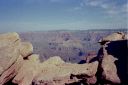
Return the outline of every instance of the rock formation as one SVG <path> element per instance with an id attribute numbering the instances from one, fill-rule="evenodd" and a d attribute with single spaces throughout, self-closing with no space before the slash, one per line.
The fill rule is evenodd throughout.
<path id="1" fill-rule="evenodd" d="M 120 82 L 120 80 L 117 73 L 117 67 L 116 69 L 115 61 L 118 60 L 118 59 L 111 55 L 107 54 L 107 52 L 104 52 L 103 57 L 101 61 L 102 74 L 103 80 L 109 81 L 115 84 L 119 84 Z M 106 51 L 105 49 L 104 51 Z"/>
<path id="2" fill-rule="evenodd" d="M 127 79 L 128 74 L 127 74 L 126 70 L 127 70 L 126 64 L 127 50 L 127 39 L 125 34 L 121 32 L 119 32 L 108 36 L 100 40 L 101 48 L 97 56 L 91 56 L 91 58 L 87 59 L 87 63 L 80 64 L 72 63 L 68 63 L 62 60 L 59 56 L 55 56 L 50 58 L 43 62 L 40 62 L 38 54 L 33 54 L 33 47 L 31 43 L 22 41 L 17 33 L 13 33 L 1 34 L 0 37 L 0 85 L 10 85 L 10 81 L 11 81 L 11 85 L 15 84 L 22 85 L 73 85 L 77 85 L 81 84 L 86 85 L 104 84 L 102 85 L 109 84 L 111 85 L 116 84 L 128 84 Z"/>
<path id="3" fill-rule="evenodd" d="M 127 82 L 128 80 L 128 76 L 127 78 L 128 74 L 126 73 L 127 71 L 126 72 L 127 68 L 127 65 L 126 67 L 127 63 L 126 64 L 127 60 L 127 39 L 125 37 L 126 35 L 125 34 L 121 32 L 116 32 L 118 33 L 114 33 L 102 39 L 101 39 L 100 43 L 102 46 L 99 52 L 99 56 L 98 54 L 99 60 L 99 66 L 100 70 L 99 74 L 101 74 L 99 78 L 100 78 L 100 81 L 104 81 L 101 83 L 114 84 L 127 84 L 128 82 Z"/>
<path id="4" fill-rule="evenodd" d="M 6 83 L 11 80 L 14 84 L 23 85 L 30 85 L 34 80 L 34 84 L 38 84 L 40 81 L 45 82 L 47 82 L 47 84 L 55 84 L 59 84 L 59 85 L 77 82 L 81 80 L 87 81 L 88 83 L 91 82 L 91 83 L 96 82 L 96 80 L 92 82 L 93 81 L 88 81 L 95 78 L 95 73 L 96 75 L 98 65 L 98 61 L 92 63 L 86 64 L 81 64 L 83 65 L 77 64 L 73 64 L 64 62 L 60 57 L 52 57 L 49 59 L 41 63 L 39 59 L 39 56 L 35 54 L 31 54 L 33 53 L 33 47 L 31 43 L 27 42 L 22 42 L 18 34 L 16 33 L 8 33 L 6 34 L 1 34 L 0 37 L 0 76 L 0 85 L 4 85 Z M 41 83 L 38 85 L 44 84 L 46 83 Z M 72 78 L 72 79 L 70 78 L 71 76 Z M 83 77 L 80 77 L 81 76 Z"/>
<path id="5" fill-rule="evenodd" d="M 121 32 L 116 32 L 118 33 L 114 33 L 108 36 L 103 38 L 100 40 L 98 41 L 101 43 L 106 41 L 107 42 L 112 41 L 123 40 L 125 38 L 125 34 Z"/>
<path id="6" fill-rule="evenodd" d="M 3 73 L 0 77 L 0 85 L 2 85 L 10 80 L 16 75 L 17 75 L 17 74 L 23 63 L 23 59 L 22 56 L 19 56 L 19 57 L 13 65 L 5 71 Z"/>
<path id="7" fill-rule="evenodd" d="M 59 58 L 61 57 L 51 57 L 51 58 L 45 61 L 44 63 L 40 64 L 40 67 L 42 71 L 39 74 L 35 79 L 36 80 L 35 85 L 43 85 L 44 82 L 49 85 L 49 81 L 50 83 L 51 81 L 52 85 L 64 85 L 66 83 L 70 83 L 77 82 L 81 80 L 83 79 L 81 78 L 85 78 L 85 83 L 86 81 L 86 79 L 95 76 L 96 72 L 97 72 L 98 62 L 98 61 L 88 64 L 76 64 L 66 63 Z M 75 81 L 73 78 L 76 78 Z M 70 77 L 72 77 L 72 78 L 71 80 Z M 55 62 L 56 61 L 58 62 Z M 56 82 L 57 81 L 59 82 Z"/>
<path id="8" fill-rule="evenodd" d="M 18 50 L 20 45 L 20 39 L 18 34 L 16 33 L 10 33 L 6 34 L 2 34 L 0 37 L 0 75 L 6 70 L 17 60 L 18 56 L 20 56 L 20 54 Z"/>
<path id="9" fill-rule="evenodd" d="M 38 58 L 39 56 L 35 54 L 32 55 L 28 57 L 30 58 L 28 60 L 24 60 L 23 63 L 22 67 L 19 69 L 18 73 L 15 77 L 12 82 L 19 85 L 30 85 L 34 77 L 38 74 L 39 68 L 39 59 Z"/>
<path id="10" fill-rule="evenodd" d="M 33 47 L 31 43 L 29 42 L 22 42 L 21 45 L 20 49 L 20 53 L 24 58 L 32 54 L 33 52 Z"/>
<path id="11" fill-rule="evenodd" d="M 0 37 L 0 76 L 1 74 L 0 79 L 0 85 L 2 85 L 7 82 L 11 79 L 16 75 L 17 75 L 17 74 L 19 70 L 22 66 L 24 62 L 23 57 L 27 57 L 28 55 L 32 54 L 32 51 L 33 49 L 31 44 L 26 42 L 21 42 L 19 35 L 16 33 L 8 33 L 6 34 L 1 34 Z"/>

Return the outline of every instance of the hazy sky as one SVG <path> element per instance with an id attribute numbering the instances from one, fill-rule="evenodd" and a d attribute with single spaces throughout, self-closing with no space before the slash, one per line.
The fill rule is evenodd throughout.
<path id="1" fill-rule="evenodd" d="M 0 32 L 15 31 L 29 31 L 48 30 L 57 30 L 66 29 L 75 30 L 82 29 L 109 28 L 126 28 L 127 26 L 126 22 L 127 20 L 127 9 L 128 5 L 127 0 L 0 0 Z"/>

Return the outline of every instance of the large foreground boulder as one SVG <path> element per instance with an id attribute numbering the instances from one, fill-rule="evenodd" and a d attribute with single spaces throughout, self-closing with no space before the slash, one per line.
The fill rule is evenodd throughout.
<path id="1" fill-rule="evenodd" d="M 31 43 L 26 42 L 22 42 L 18 34 L 14 32 L 15 33 L 0 34 L 0 85 L 2 85 L 7 82 L 11 79 L 16 75 L 17 75 L 18 72 L 23 63 L 24 58 L 23 60 L 23 58 L 29 56 L 27 55 L 31 55 L 33 51 L 33 45 L 32 47 Z"/>
<path id="2" fill-rule="evenodd" d="M 28 60 L 24 60 L 23 63 L 22 67 L 20 68 L 17 74 L 13 80 L 12 82 L 19 85 L 30 85 L 31 84 L 34 77 L 38 74 L 40 70 L 39 65 L 39 56 L 35 54 L 34 54 L 30 56 L 29 56 Z"/>
<path id="3" fill-rule="evenodd" d="M 1 34 L 0 37 L 0 75 L 12 65 L 17 59 L 21 54 L 23 57 L 27 57 L 28 55 L 32 54 L 33 50 L 33 47 L 30 43 L 26 42 L 21 42 L 19 35 L 16 33 L 9 33 L 5 34 Z"/>
<path id="4" fill-rule="evenodd" d="M 19 52 L 20 40 L 20 39 L 17 33 L 9 33 L 7 34 L 1 34 L 0 37 L 0 75 L 6 70 L 16 61 L 20 54 Z"/>
<path id="5" fill-rule="evenodd" d="M 23 58 L 24 57 L 20 56 L 19 57 L 16 61 L 10 68 L 3 72 L 3 73 L 0 77 L 0 85 L 2 85 L 9 81 L 10 80 L 16 75 L 17 75 L 17 74 L 19 70 L 23 64 Z"/>

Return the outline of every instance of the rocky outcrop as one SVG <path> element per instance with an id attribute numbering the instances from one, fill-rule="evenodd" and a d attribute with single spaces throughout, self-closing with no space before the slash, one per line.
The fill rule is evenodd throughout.
<path id="1" fill-rule="evenodd" d="M 12 81 L 14 83 L 20 85 L 30 85 L 33 79 L 38 73 L 39 70 L 40 72 L 39 68 L 40 70 L 39 65 L 39 59 L 38 58 L 39 56 L 35 54 L 34 54 L 30 56 L 29 55 L 28 60 L 24 60 L 23 63 L 22 67 L 19 69 L 18 73 Z"/>
<path id="2" fill-rule="evenodd" d="M 61 61 L 60 57 L 53 57 L 49 59 L 44 62 L 45 63 L 40 64 L 40 67 L 42 71 L 39 74 L 35 79 L 34 84 L 37 85 L 43 85 L 44 83 L 49 85 L 49 81 L 50 83 L 51 81 L 52 85 L 63 85 L 67 83 L 67 84 L 80 81 L 80 80 L 84 80 L 86 83 L 86 79 L 88 78 L 92 78 L 94 75 L 95 77 L 95 75 L 97 71 L 98 63 L 97 61 L 89 64 L 77 64 L 65 63 L 62 59 Z M 55 62 L 56 61 L 58 62 Z M 57 81 L 59 82 L 56 82 Z"/>
<path id="3" fill-rule="evenodd" d="M 125 39 L 125 34 L 122 32 L 118 32 L 114 33 L 105 37 L 100 40 L 99 39 L 99 43 L 107 42 L 111 41 L 110 42 L 112 41 L 123 40 Z"/>
<path id="4" fill-rule="evenodd" d="M 17 75 L 17 74 L 19 70 L 23 64 L 23 60 L 22 56 L 19 56 L 19 57 L 13 65 L 5 71 L 3 73 L 0 77 L 0 85 L 2 85 L 10 80 L 16 75 Z"/>
<path id="5" fill-rule="evenodd" d="M 16 33 L 10 33 L 6 34 L 2 34 L 0 37 L 0 75 L 6 70 L 17 60 L 18 56 L 20 56 L 20 54 L 18 50 L 20 45 L 20 39 L 18 34 Z"/>
<path id="6" fill-rule="evenodd" d="M 113 56 L 106 53 L 105 54 L 104 52 L 103 57 L 101 61 L 102 75 L 102 79 L 108 81 L 109 81 L 115 84 L 119 84 L 120 82 L 120 80 L 117 73 L 117 69 L 115 63 L 116 60 L 119 60 Z"/>
<path id="7" fill-rule="evenodd" d="M 24 58 L 32 54 L 33 52 L 33 47 L 31 43 L 29 42 L 22 42 L 21 45 L 20 49 L 20 53 Z"/>
<path id="8" fill-rule="evenodd" d="M 2 85 L 7 82 L 15 76 L 16 76 L 20 68 L 22 67 L 24 59 L 23 58 L 28 56 L 28 55 L 32 54 L 32 52 L 33 48 L 31 44 L 26 42 L 22 42 L 18 34 L 16 33 L 9 33 L 5 34 L 1 34 L 0 37 L 0 85 Z"/>
<path id="9" fill-rule="evenodd" d="M 0 85 L 3 85 L 9 81 L 12 80 L 11 82 L 14 84 L 23 85 L 28 85 L 32 84 L 33 81 L 34 83 L 39 85 L 47 83 L 48 84 L 60 85 L 73 83 L 76 82 L 84 81 L 84 83 L 96 83 L 96 79 L 95 75 L 97 71 L 98 63 L 98 61 L 92 62 L 94 63 L 82 64 L 73 64 L 64 62 L 60 57 L 52 57 L 49 59 L 41 63 L 39 59 L 39 55 L 35 54 L 33 54 L 33 47 L 31 43 L 27 42 L 22 42 L 18 34 L 16 33 L 9 33 L 5 34 L 1 34 L 0 37 L 0 77 Z M 95 79 L 95 81 L 93 80 L 92 82 L 92 79 Z M 44 83 L 39 83 L 42 82 Z"/>
<path id="10" fill-rule="evenodd" d="M 121 32 L 116 32 L 118 33 L 114 33 L 102 39 L 101 39 L 100 43 L 102 46 L 100 50 L 98 55 L 99 61 L 100 62 L 99 65 L 100 72 L 99 70 L 100 77 L 98 74 L 99 81 L 104 81 L 99 83 L 116 84 L 127 84 L 128 82 L 127 83 L 128 79 L 127 81 L 128 77 L 127 79 L 128 74 L 126 73 L 127 68 L 126 64 L 127 66 L 127 39 L 125 37 L 126 35 L 125 34 Z"/>
<path id="11" fill-rule="evenodd" d="M 127 58 L 126 60 L 127 54 L 127 42 L 126 35 L 123 33 L 118 32 L 108 36 L 100 40 L 101 48 L 98 53 L 96 57 L 96 55 L 90 55 L 85 59 L 87 63 L 80 64 L 72 63 L 68 63 L 62 60 L 59 56 L 55 56 L 50 58 L 43 62 L 40 62 L 39 55 L 37 54 L 33 54 L 33 47 L 31 43 L 27 42 L 22 42 L 22 41 L 17 33 L 13 33 L 1 34 L 0 37 L 0 85 L 10 85 L 10 81 L 11 81 L 11 85 L 15 84 L 22 85 L 73 85 L 77 85 L 81 84 L 86 85 L 100 85 L 111 84 L 109 85 L 118 84 L 126 84 L 128 83 L 127 76 L 128 75 L 126 71 L 127 69 L 126 65 Z"/>

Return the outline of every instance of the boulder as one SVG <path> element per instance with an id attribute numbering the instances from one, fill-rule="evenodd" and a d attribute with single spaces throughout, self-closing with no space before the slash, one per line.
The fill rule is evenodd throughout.
<path id="1" fill-rule="evenodd" d="M 27 58 L 28 56 L 32 54 L 33 50 L 33 47 L 31 43 L 27 42 L 21 42 L 21 40 L 18 34 L 14 32 L 15 33 L 12 33 L 0 34 L 0 85 L 2 85 L 9 81 L 10 80 L 19 73 L 19 71 L 24 63 L 25 60 L 22 58 Z M 29 62 L 31 59 L 30 57 Z M 36 55 L 31 55 L 34 56 Z M 25 67 L 28 68 L 30 67 Z M 26 65 L 26 62 L 25 63 Z"/>
<path id="2" fill-rule="evenodd" d="M 13 44 L 19 41 L 20 41 L 19 35 L 15 32 L 11 33 L 0 34 L 0 48 L 3 47 L 5 47 Z"/>
<path id="3" fill-rule="evenodd" d="M 3 73 L 0 77 L 0 85 L 3 85 L 4 84 L 10 80 L 16 75 L 17 75 L 17 74 L 19 70 L 23 64 L 23 57 L 21 56 L 19 56 L 15 63 L 8 69 L 5 71 Z"/>
<path id="4" fill-rule="evenodd" d="M 6 34 L 1 34 L 0 37 L 0 75 L 12 65 L 17 59 L 20 55 L 19 51 L 20 39 L 17 33 L 10 33 Z"/>
<path id="5" fill-rule="evenodd" d="M 27 42 L 21 42 L 21 41 L 18 34 L 14 32 L 15 33 L 11 33 L 1 34 L 0 37 L 0 85 L 2 85 L 9 81 L 10 80 L 15 76 L 16 76 L 13 81 L 13 82 L 18 84 L 21 85 L 29 85 L 31 82 L 33 78 L 36 74 L 37 68 L 39 67 L 37 63 L 39 63 L 38 55 L 32 55 L 30 54 L 32 54 L 33 50 L 33 47 L 31 43 Z M 25 60 L 22 58 L 25 58 L 29 60 Z M 16 81 L 20 81 L 20 83 L 18 82 Z M 26 79 L 28 78 L 29 80 Z M 31 55 L 30 57 L 29 55 L 30 55 Z M 28 55 L 29 57 L 28 59 Z M 25 79 L 22 79 L 23 78 Z"/>
<path id="6" fill-rule="evenodd" d="M 32 54 L 34 55 L 29 56 L 28 60 L 24 60 L 23 62 L 23 66 L 19 69 L 18 73 L 12 81 L 14 83 L 20 85 L 29 85 L 33 82 L 32 81 L 37 74 L 38 74 L 40 70 L 39 69 L 39 58 L 38 60 L 39 56 L 35 54 Z"/>
<path id="7" fill-rule="evenodd" d="M 31 43 L 27 42 L 21 42 L 21 40 L 18 34 L 14 32 L 15 33 L 12 33 L 0 34 L 0 75 L 12 65 L 17 59 L 21 54 L 23 57 L 27 57 L 28 55 L 32 54 L 33 50 L 33 47 Z"/>
<path id="8" fill-rule="evenodd" d="M 32 54 L 33 52 L 33 47 L 31 43 L 29 42 L 21 42 L 20 51 L 20 53 L 24 58 Z"/>

